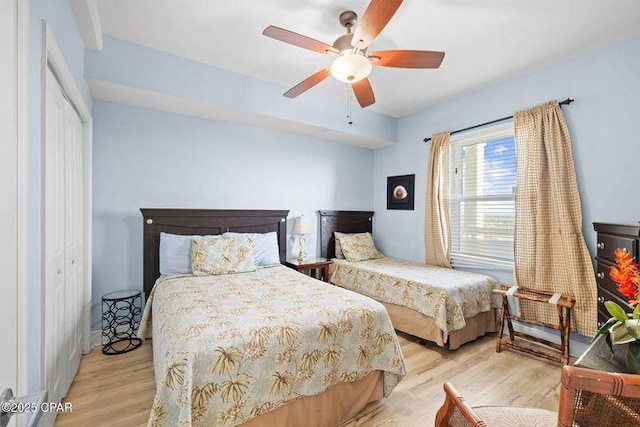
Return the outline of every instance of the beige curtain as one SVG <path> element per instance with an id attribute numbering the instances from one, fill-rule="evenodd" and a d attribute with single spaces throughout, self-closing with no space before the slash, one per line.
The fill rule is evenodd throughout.
<path id="1" fill-rule="evenodd" d="M 425 247 L 427 264 L 450 268 L 450 224 L 448 190 L 448 172 L 449 154 L 450 132 L 443 132 L 432 135 L 431 142 L 430 156 L 427 177 L 425 217 Z"/>
<path id="2" fill-rule="evenodd" d="M 516 225 L 515 234 L 515 279 L 519 286 L 573 295 L 577 300 L 573 313 L 573 328 L 583 335 L 591 335 L 596 331 L 597 313 L 597 291 L 592 263 L 582 233 L 582 215 L 569 134 L 562 112 L 557 102 L 553 101 L 525 111 L 517 112 L 514 117 L 517 159 Z M 522 315 L 526 318 L 557 324 L 558 315 L 554 305 L 521 302 Z"/>

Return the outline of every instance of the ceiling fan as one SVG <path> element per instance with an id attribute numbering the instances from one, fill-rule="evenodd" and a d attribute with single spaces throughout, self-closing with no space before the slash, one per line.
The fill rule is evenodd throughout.
<path id="1" fill-rule="evenodd" d="M 372 65 L 402 68 L 438 68 L 444 57 L 444 52 L 413 50 L 389 50 L 367 53 L 368 46 L 379 34 L 397 11 L 403 0 L 372 0 L 357 26 L 357 14 L 352 11 L 346 11 L 340 14 L 340 23 L 347 31 L 330 45 L 306 36 L 275 26 L 269 26 L 263 31 L 263 35 L 306 49 L 325 54 L 336 56 L 330 67 L 323 69 L 304 80 L 286 92 L 285 97 L 294 98 L 310 89 L 331 75 L 339 81 L 350 83 L 360 106 L 364 108 L 373 104 L 375 99 L 371 85 L 367 77 L 372 72 Z M 351 31 L 355 25 L 355 32 Z"/>

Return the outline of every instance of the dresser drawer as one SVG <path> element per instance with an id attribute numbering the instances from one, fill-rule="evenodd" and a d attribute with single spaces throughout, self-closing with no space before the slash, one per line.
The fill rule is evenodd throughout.
<path id="1" fill-rule="evenodd" d="M 611 265 L 603 263 L 598 260 L 596 268 L 596 279 L 599 289 L 602 288 L 606 289 L 609 292 L 620 297 L 621 298 L 625 298 L 618 291 L 617 285 L 611 278 L 609 274 L 610 269 Z"/>
<path id="2" fill-rule="evenodd" d="M 617 293 L 614 294 L 603 288 L 598 288 L 598 299 L 599 309 L 600 305 L 606 313 L 606 309 L 604 306 L 604 301 L 612 301 L 620 305 L 623 309 L 631 311 L 633 309 L 628 303 L 626 298 Z"/>
<path id="3" fill-rule="evenodd" d="M 604 288 L 598 287 L 598 322 L 603 323 L 607 321 L 611 316 L 604 305 L 604 301 L 613 301 L 621 307 L 627 312 L 629 313 L 634 309 L 627 302 L 626 298 L 617 293 L 613 294 Z"/>
<path id="4" fill-rule="evenodd" d="M 615 263 L 615 250 L 619 248 L 626 249 L 632 257 L 636 258 L 636 239 L 625 237 L 605 234 L 599 232 L 597 240 L 597 257 Z"/>
<path id="5" fill-rule="evenodd" d="M 600 310 L 598 310 L 598 318 L 597 327 L 598 329 L 611 318 L 610 314 L 604 308 Z"/>

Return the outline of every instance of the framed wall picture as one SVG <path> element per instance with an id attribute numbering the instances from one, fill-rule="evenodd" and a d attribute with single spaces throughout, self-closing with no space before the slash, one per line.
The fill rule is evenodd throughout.
<path id="1" fill-rule="evenodd" d="M 414 210 L 414 196 L 415 174 L 409 175 L 393 176 L 387 178 L 387 209 L 400 210 Z"/>

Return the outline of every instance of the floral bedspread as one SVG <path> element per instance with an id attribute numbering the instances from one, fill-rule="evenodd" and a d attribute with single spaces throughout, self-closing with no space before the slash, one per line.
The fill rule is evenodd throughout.
<path id="1" fill-rule="evenodd" d="M 384 370 L 384 395 L 388 396 L 405 374 L 405 366 L 399 343 L 384 307 L 376 301 L 310 278 L 283 266 L 278 266 L 245 273 L 202 277 L 180 276 L 159 279 L 149 297 L 138 336 L 153 337 L 154 367 L 157 391 L 148 426 L 234 426 L 304 396 L 316 395 L 340 382 L 353 382 L 361 379 L 374 370 Z"/>
<path id="2" fill-rule="evenodd" d="M 500 298 L 492 294 L 492 290 L 501 286 L 493 277 L 475 273 L 452 269 L 432 266 L 410 261 L 385 257 L 359 262 L 351 262 L 335 259 L 332 265 L 331 283 L 386 303 L 394 304 L 415 310 L 434 319 L 437 325 L 443 332 L 445 340 L 449 332 L 463 328 L 466 324 L 465 319 L 494 308 L 499 308 L 501 303 Z"/>

